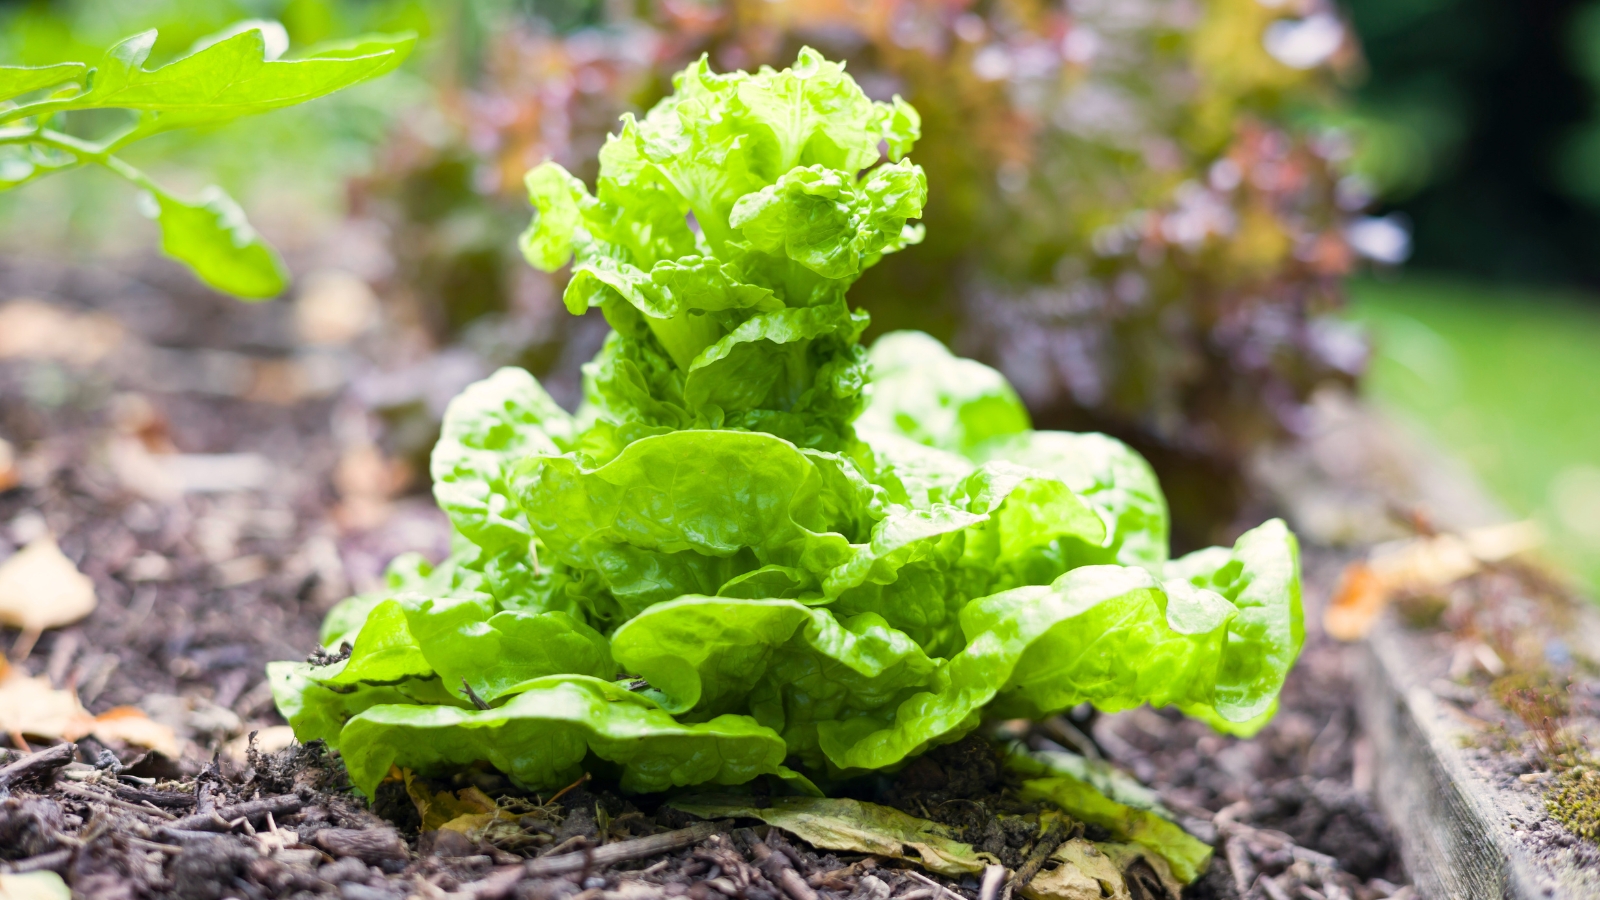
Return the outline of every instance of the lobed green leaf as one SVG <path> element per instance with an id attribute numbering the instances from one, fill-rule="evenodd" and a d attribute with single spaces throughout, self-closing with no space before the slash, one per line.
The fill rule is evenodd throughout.
<path id="1" fill-rule="evenodd" d="M 89 67 L 82 62 L 64 62 L 55 64 L 35 67 L 25 66 L 0 66 L 0 102 L 14 99 L 32 92 L 72 82 L 82 85 L 87 79 Z"/>
<path id="2" fill-rule="evenodd" d="M 219 188 L 210 187 L 196 200 L 189 202 L 158 188 L 149 192 L 156 205 L 156 218 L 161 230 L 161 246 L 164 253 L 190 267 L 201 280 L 217 290 L 247 299 L 267 299 L 282 293 L 288 285 L 288 273 L 280 257 L 250 226 L 238 204 Z"/>
<path id="3" fill-rule="evenodd" d="M 649 701 L 609 682 L 578 676 L 556 676 L 533 683 L 503 706 L 488 710 L 392 705 L 372 706 L 349 720 L 340 735 L 340 748 L 353 784 L 369 797 L 395 764 L 427 775 L 442 774 L 477 761 L 487 761 L 529 790 L 544 790 L 571 783 L 588 753 L 621 767 L 621 786 L 629 791 L 659 791 L 690 784 L 741 784 L 763 774 L 779 774 L 785 750 L 779 735 L 744 716 L 725 715 L 700 724 L 682 725 Z"/>

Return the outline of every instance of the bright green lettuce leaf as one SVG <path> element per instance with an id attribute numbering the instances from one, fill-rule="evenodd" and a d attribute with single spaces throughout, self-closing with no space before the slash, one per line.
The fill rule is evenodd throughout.
<path id="1" fill-rule="evenodd" d="M 560 408 L 526 370 L 508 366 L 463 391 L 447 407 L 430 464 L 434 495 L 458 532 L 492 553 L 510 549 L 526 552 L 532 534 L 510 488 L 509 470 L 526 455 L 557 455 L 573 438 L 574 426 L 570 415 Z"/>
<path id="2" fill-rule="evenodd" d="M 1167 563 L 1165 578 L 1184 580 L 1225 597 L 1239 612 L 1230 629 L 1212 705 L 1221 718 L 1238 724 L 1255 720 L 1271 708 L 1287 674 L 1304 642 L 1298 541 L 1282 520 L 1274 519 L 1240 536 L 1231 550 L 1211 547 Z"/>
<path id="3" fill-rule="evenodd" d="M 873 370 L 871 400 L 857 423 L 858 430 L 902 435 L 921 444 L 969 456 L 979 445 L 996 438 L 1027 433 L 1032 421 L 1014 389 L 999 372 L 981 363 L 953 356 L 939 341 L 921 332 L 902 331 L 883 335 L 873 345 L 868 356 Z"/>
<path id="4" fill-rule="evenodd" d="M 744 716 L 724 715 L 700 724 L 682 725 L 647 699 L 609 682 L 578 676 L 557 676 L 537 681 L 500 708 L 481 710 L 439 706 L 385 705 L 368 708 L 345 724 L 338 743 L 353 784 L 370 798 L 393 764 L 427 775 L 442 774 L 483 759 L 530 790 L 557 788 L 573 781 L 588 753 L 622 767 L 621 786 L 629 791 L 659 791 L 690 784 L 741 784 L 763 774 L 779 774 L 785 752 L 783 741 L 773 731 Z"/>
<path id="5" fill-rule="evenodd" d="M 573 314 L 598 307 L 614 329 L 584 373 L 583 404 L 569 417 L 527 373 L 509 368 L 471 387 L 451 405 L 433 460 L 436 497 L 454 524 L 451 555 L 434 566 L 413 556 L 396 561 L 384 590 L 347 601 L 330 612 L 323 639 L 354 644 L 348 662 L 283 670 L 276 696 L 297 729 L 337 744 L 364 791 L 395 764 L 437 773 L 485 759 L 531 787 L 564 785 L 586 761 L 636 791 L 774 775 L 797 791 L 897 765 L 996 716 L 1044 716 L 1088 701 L 1105 710 L 1166 704 L 1237 731 L 1268 715 L 1301 641 L 1298 564 L 1292 536 L 1276 521 L 1247 534 L 1235 545 L 1168 562 L 1166 506 L 1151 468 L 1125 445 L 1104 436 L 1033 431 L 1017 394 L 994 369 L 955 357 L 929 336 L 898 332 L 862 349 L 866 315 L 850 309 L 844 292 L 864 268 L 913 241 L 927 186 L 920 170 L 902 158 L 919 127 L 908 105 L 870 101 L 838 66 L 804 50 L 791 70 L 715 74 L 704 59 L 679 74 L 672 94 L 605 144 L 594 189 L 549 163 L 526 179 L 537 214 L 521 242 L 530 263 L 573 270 L 564 301 Z M 1101 810 L 1092 797 L 1070 797 L 1080 808 Z"/>
<path id="6" fill-rule="evenodd" d="M 821 733 L 823 749 L 838 768 L 881 768 L 975 727 L 981 710 L 993 703 L 995 714 L 1047 715 L 1087 701 L 1108 712 L 1140 705 L 1205 704 L 1230 721 L 1251 720 L 1271 705 L 1299 648 L 1298 625 L 1301 613 L 1292 538 L 1276 519 L 1242 536 L 1235 549 L 1174 569 L 1177 576 L 1162 584 L 1142 568 L 1104 565 L 1077 567 L 1051 585 L 1022 587 L 972 601 L 960 614 L 968 644 L 940 670 L 938 689 L 913 696 L 896 710 L 892 725 L 870 730 L 864 724 L 828 723 Z M 1281 623 L 1286 639 L 1282 648 L 1262 645 L 1274 632 L 1270 623 Z M 1207 579 L 1246 601 L 1237 607 L 1226 594 L 1196 585 Z"/>
<path id="7" fill-rule="evenodd" d="M 1203 704 L 1180 704 L 1176 707 L 1186 715 L 1203 722 L 1220 733 L 1245 739 L 1253 738 L 1274 718 L 1278 709 L 1278 699 L 1274 698 L 1265 711 L 1254 717 L 1240 722 L 1233 722 L 1221 717 L 1214 708 Z"/>
<path id="8" fill-rule="evenodd" d="M 435 674 L 409 626 L 405 605 L 394 599 L 385 599 L 373 607 L 367 614 L 353 643 L 353 649 L 348 659 L 317 674 L 316 679 L 321 685 L 346 686 L 364 683 L 374 684 L 397 683 L 406 679 L 431 677 Z"/>
<path id="9" fill-rule="evenodd" d="M 89 68 L 82 62 L 65 62 L 51 65 L 33 67 L 23 66 L 0 66 L 0 101 L 5 101 L 35 91 L 69 82 L 84 83 Z"/>
<path id="10" fill-rule="evenodd" d="M 920 128 L 909 105 L 871 101 L 840 66 L 806 48 L 791 69 L 716 74 L 704 58 L 675 77 L 675 92 L 638 119 L 629 116 L 603 149 L 595 193 L 552 162 L 529 172 L 526 185 L 539 214 L 521 240 L 529 262 L 550 271 L 574 260 L 565 300 L 570 311 L 601 308 L 622 344 L 605 353 L 592 396 L 612 442 L 638 438 L 623 426 L 738 428 L 778 434 L 801 446 L 835 450 L 850 442 L 849 423 L 859 411 L 867 376 L 857 341 L 866 322 L 843 304 L 844 290 L 867 266 L 921 238 L 909 221 L 920 216 L 927 189 L 922 170 L 903 159 Z M 885 162 L 879 145 L 888 145 L 893 161 Z"/>
<path id="11" fill-rule="evenodd" d="M 431 670 L 448 686 L 470 685 L 479 698 L 490 703 L 518 690 L 520 686 L 548 675 L 578 674 L 610 679 L 616 672 L 607 640 L 584 622 L 564 611 L 528 612 L 513 610 L 497 611 L 491 599 L 482 595 L 475 597 L 408 597 L 403 602 L 405 620 Z"/>
<path id="12" fill-rule="evenodd" d="M 150 192 L 157 206 L 156 218 L 161 230 L 161 247 L 165 254 L 189 266 L 202 281 L 220 291 L 246 299 L 267 299 L 282 293 L 288 286 L 288 273 L 278 253 L 260 237 L 246 220 L 243 210 L 221 189 L 213 186 L 203 191 L 198 199 L 189 202 L 158 188 Z"/>
<path id="13" fill-rule="evenodd" d="M 278 711 L 294 729 L 296 738 L 303 743 L 321 739 L 334 749 L 339 749 L 339 738 L 345 724 L 356 715 L 373 706 L 398 704 L 428 707 L 443 705 L 471 708 L 470 702 L 446 689 L 440 679 L 434 676 L 402 679 L 392 684 L 325 685 L 317 679 L 328 668 L 293 662 L 272 662 L 267 665 L 267 676 Z"/>
<path id="14" fill-rule="evenodd" d="M 1168 558 L 1168 510 L 1156 476 L 1146 461 L 1123 443 L 1105 435 L 1042 431 L 1027 431 L 985 442 L 973 451 L 979 459 L 1005 460 L 1047 472 L 1063 480 L 1083 502 L 1099 513 L 1106 526 L 1106 536 L 1099 545 L 1063 544 L 1052 562 L 1063 570 L 1079 564 L 1108 563 L 1143 566 L 1159 576 Z"/>
<path id="15" fill-rule="evenodd" d="M 789 752 L 820 766 L 815 737 L 817 723 L 848 716 L 888 712 L 914 690 L 930 686 L 937 665 L 911 637 L 889 626 L 881 617 L 867 613 L 840 621 L 827 609 L 810 608 L 795 601 L 686 597 L 651 607 L 619 628 L 613 635 L 612 651 L 621 666 L 647 680 L 665 710 L 679 715 L 692 712 L 695 719 L 729 711 L 747 711 L 763 724 L 781 730 Z"/>
<path id="16" fill-rule="evenodd" d="M 719 431 L 682 431 L 637 440 L 612 461 L 591 470 L 571 456 L 534 457 L 524 462 L 512 479 L 531 526 L 554 558 L 569 566 L 596 571 L 629 616 L 656 602 L 687 594 L 714 594 L 729 579 L 767 564 L 792 565 L 815 573 L 843 562 L 852 553 L 847 536 L 832 532 L 831 509 L 859 504 L 857 498 L 824 496 L 832 486 L 804 453 L 789 443 L 766 434 Z"/>

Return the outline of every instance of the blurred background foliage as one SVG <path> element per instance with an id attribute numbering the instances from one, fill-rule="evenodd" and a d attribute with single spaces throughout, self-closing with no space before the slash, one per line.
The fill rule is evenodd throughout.
<path id="1" fill-rule="evenodd" d="M 144 27 L 162 30 L 154 58 L 171 58 L 201 36 L 244 17 L 279 19 L 296 45 L 379 30 L 415 29 L 425 40 L 402 73 L 281 114 L 153 143 L 140 163 L 191 189 L 213 180 L 231 191 L 301 272 L 346 272 L 370 287 L 384 308 L 373 377 L 355 388 L 386 422 L 385 451 L 419 460 L 430 445 L 442 397 L 495 364 L 527 365 L 569 406 L 578 399 L 578 366 L 598 346 L 604 323 L 565 315 L 558 301 L 562 282 L 522 265 L 513 244 L 528 215 L 521 173 L 548 157 L 593 181 L 594 154 L 622 111 L 642 111 L 667 91 L 670 74 L 703 52 L 720 68 L 786 64 L 803 43 L 843 59 L 872 96 L 903 95 L 922 111 L 925 136 L 913 155 L 930 176 L 927 243 L 881 264 L 852 294 L 874 314 L 874 332 L 918 326 L 1005 370 L 1044 427 L 1104 430 L 1130 441 L 1155 462 L 1173 503 L 1180 546 L 1216 541 L 1254 512 L 1244 474 L 1253 451 L 1308 427 L 1307 402 L 1318 389 L 1358 384 L 1474 464 L 1512 509 L 1549 523 L 1568 559 L 1600 577 L 1600 535 L 1578 498 L 1600 494 L 1600 444 L 1590 386 L 1600 374 L 1600 327 L 1583 292 L 1600 279 L 1600 3 L 1593 0 L 519 0 L 12 0 L 0 3 L 0 60 L 35 64 L 85 55 Z M 0 206 L 0 248 L 84 259 L 131 258 L 150 244 L 131 203 L 109 207 L 91 173 L 7 197 Z"/>

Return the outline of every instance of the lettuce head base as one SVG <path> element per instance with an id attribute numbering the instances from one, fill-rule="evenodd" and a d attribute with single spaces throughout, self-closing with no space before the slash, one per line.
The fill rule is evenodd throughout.
<path id="1" fill-rule="evenodd" d="M 679 73 L 673 94 L 606 142 L 595 190 L 550 163 L 527 176 L 537 214 L 522 243 L 530 264 L 573 271 L 564 299 L 575 314 L 597 306 L 614 330 L 585 373 L 584 401 L 573 414 L 559 408 L 527 372 L 507 368 L 468 389 L 449 406 L 432 462 L 435 496 L 454 528 L 453 553 L 435 565 L 409 555 L 395 561 L 385 589 L 344 602 L 330 614 L 323 640 L 352 649 L 335 665 L 274 664 L 274 697 L 302 739 L 321 738 L 341 751 L 356 786 L 369 795 L 393 765 L 433 774 L 487 761 L 530 790 L 559 788 L 590 763 L 604 763 L 631 792 L 742 783 L 766 774 L 796 787 L 890 769 L 997 716 L 1045 716 L 1089 701 L 1104 710 L 1170 704 L 1209 721 L 1251 728 L 1268 715 L 1303 639 L 1296 540 L 1277 520 L 1245 533 L 1236 544 L 1169 560 L 1167 506 L 1151 468 L 1124 444 L 1104 436 L 1035 431 L 1014 389 L 993 369 L 955 357 L 929 336 L 903 331 L 862 347 L 866 316 L 847 307 L 845 292 L 865 268 L 917 241 L 927 182 L 908 156 L 920 132 L 916 112 L 900 100 L 872 102 L 839 66 L 806 49 L 789 70 L 714 74 L 704 60 Z"/>

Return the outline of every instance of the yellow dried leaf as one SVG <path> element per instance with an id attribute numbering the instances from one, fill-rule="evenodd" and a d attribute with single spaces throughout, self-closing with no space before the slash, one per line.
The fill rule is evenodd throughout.
<path id="1" fill-rule="evenodd" d="M 13 734 L 55 739 L 87 733 L 94 720 L 79 702 L 75 692 L 54 689 L 45 678 L 30 677 L 20 670 L 7 667 L 0 674 L 0 730 Z"/>
<path id="2" fill-rule="evenodd" d="M 0 623 L 33 632 L 62 626 L 80 620 L 94 610 L 96 603 L 93 582 L 77 570 L 74 564 L 62 553 L 52 537 L 45 535 L 34 540 L 23 549 L 0 564 Z"/>
<path id="3" fill-rule="evenodd" d="M 1365 637 L 1389 599 L 1390 587 L 1364 561 L 1349 564 L 1343 573 L 1323 618 L 1324 628 L 1328 635 L 1340 641 L 1355 641 Z"/>
<path id="4" fill-rule="evenodd" d="M 258 752 L 266 754 L 276 753 L 293 745 L 296 740 L 292 726 L 284 725 L 268 727 L 255 732 L 255 747 Z M 229 741 L 222 748 L 223 756 L 237 765 L 244 766 L 248 759 L 249 735 L 246 734 Z"/>
<path id="5" fill-rule="evenodd" d="M 1446 533 L 1387 544 L 1374 548 L 1367 561 L 1352 563 L 1345 571 L 1324 616 L 1324 627 L 1329 635 L 1344 642 L 1364 638 L 1389 600 L 1400 593 L 1423 594 L 1439 591 L 1454 582 L 1477 573 L 1484 564 L 1497 563 L 1536 550 L 1543 542 L 1542 532 L 1534 522 L 1522 521 L 1474 529 L 1459 534 Z"/>
<path id="6" fill-rule="evenodd" d="M 0 306 L 0 359 L 51 359 L 78 365 L 92 365 L 116 349 L 124 341 L 124 329 L 116 319 L 101 313 L 77 314 L 63 308 L 32 299 L 19 299 Z"/>
<path id="7" fill-rule="evenodd" d="M 307 277 L 294 306 L 295 324 L 300 337 L 309 344 L 328 346 L 347 344 L 377 323 L 380 311 L 378 299 L 366 282 L 355 275 L 337 270 L 325 270 L 313 273 Z"/>
<path id="8" fill-rule="evenodd" d="M 123 706 L 114 708 L 94 718 L 86 731 L 68 738 L 74 739 L 90 732 L 101 742 L 118 742 L 144 747 L 158 752 L 174 760 L 182 755 L 182 746 L 173 728 L 150 719 L 142 710 L 134 707 Z"/>
<path id="9" fill-rule="evenodd" d="M 454 794 L 444 791 L 432 792 L 422 780 L 416 779 L 410 770 L 404 770 L 403 777 L 407 792 L 417 809 L 421 822 L 422 832 L 438 830 L 464 817 L 487 815 L 488 820 L 494 819 L 498 813 L 498 805 L 475 786 Z M 465 830 L 464 826 L 451 830 Z"/>
<path id="10" fill-rule="evenodd" d="M 1075 838 L 1063 843 L 1052 855 L 1049 862 L 1029 883 L 1018 891 L 1024 898 L 1035 900 L 1133 900 L 1124 879 L 1113 860 L 1091 843 L 1081 838 Z"/>
<path id="11" fill-rule="evenodd" d="M 909 860 L 940 874 L 957 875 L 981 872 L 987 865 L 999 863 L 992 855 L 974 849 L 971 845 L 954 840 L 946 827 L 876 804 L 846 799 L 795 797 L 773 799 L 771 807 L 753 808 L 748 798 L 701 797 L 672 802 L 673 807 L 703 818 L 752 817 L 786 830 L 817 847 Z"/>
<path id="12" fill-rule="evenodd" d="M 0 492 L 7 490 L 19 483 L 20 475 L 17 469 L 17 463 L 15 451 L 12 445 L 4 439 L 0 437 Z"/>
<path id="13" fill-rule="evenodd" d="M 0 874 L 0 900 L 70 900 L 71 892 L 60 875 L 52 871 L 38 871 L 19 874 Z"/>

